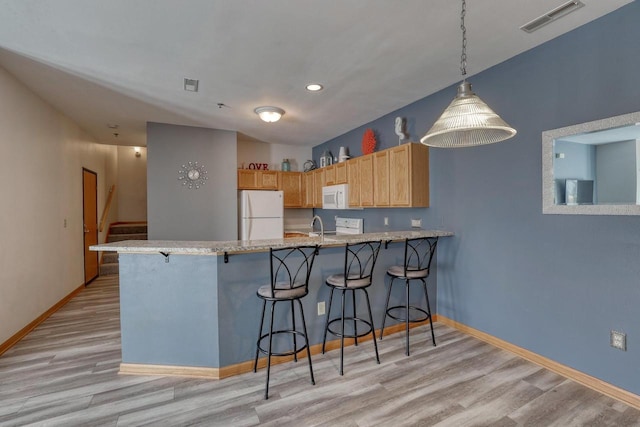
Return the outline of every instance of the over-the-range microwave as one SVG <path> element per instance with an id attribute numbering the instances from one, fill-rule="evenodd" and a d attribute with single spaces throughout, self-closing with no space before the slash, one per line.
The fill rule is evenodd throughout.
<path id="1" fill-rule="evenodd" d="M 349 209 L 348 202 L 348 184 L 338 184 L 334 185 L 326 186 L 322 188 L 322 199 L 323 203 L 322 205 L 323 209 Z"/>

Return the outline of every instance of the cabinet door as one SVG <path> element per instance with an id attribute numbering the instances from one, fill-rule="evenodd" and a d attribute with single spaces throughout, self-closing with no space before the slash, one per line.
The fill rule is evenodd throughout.
<path id="1" fill-rule="evenodd" d="M 314 183 L 314 207 L 318 208 L 322 208 L 322 187 L 325 186 L 324 169 L 317 169 L 313 171 Z"/>
<path id="2" fill-rule="evenodd" d="M 333 185 L 337 183 L 335 177 L 336 168 L 335 165 L 331 165 L 324 168 L 323 167 L 324 173 L 324 181 L 325 185 Z"/>
<path id="3" fill-rule="evenodd" d="M 352 159 L 345 162 L 347 171 L 347 182 L 349 185 L 349 206 L 353 207 L 360 206 L 360 177 L 358 163 L 358 159 Z"/>
<path id="4" fill-rule="evenodd" d="M 314 199 L 315 195 L 314 186 L 314 174 L 311 172 L 307 172 L 303 174 L 303 184 L 304 189 L 303 194 L 304 199 L 303 203 L 303 207 L 308 208 L 314 208 Z"/>
<path id="5" fill-rule="evenodd" d="M 389 191 L 389 150 L 378 152 L 373 154 L 374 158 L 374 164 L 373 168 L 374 178 L 374 205 L 384 207 L 389 206 L 390 202 Z"/>
<path id="6" fill-rule="evenodd" d="M 411 194 L 412 190 L 411 185 L 410 150 L 411 144 L 404 144 L 389 150 L 389 168 L 390 190 L 390 206 L 411 206 Z"/>
<path id="7" fill-rule="evenodd" d="M 373 176 L 373 155 L 366 155 L 358 158 L 358 163 L 360 183 L 360 206 L 369 207 L 374 205 Z"/>
<path id="8" fill-rule="evenodd" d="M 410 143 L 389 149 L 390 196 L 390 205 L 401 207 L 429 207 L 429 148 L 421 144 Z"/>
<path id="9" fill-rule="evenodd" d="M 347 183 L 347 164 L 346 162 L 342 162 L 335 165 L 334 164 L 335 172 L 335 184 L 342 184 Z"/>
<path id="10" fill-rule="evenodd" d="M 258 175 L 256 170 L 239 169 L 237 172 L 238 178 L 237 186 L 239 190 L 246 189 L 258 189 L 258 183 L 257 181 Z"/>
<path id="11" fill-rule="evenodd" d="M 299 208 L 303 206 L 302 174 L 299 172 L 279 172 L 279 189 L 283 191 L 284 199 L 284 208 Z"/>
<path id="12" fill-rule="evenodd" d="M 411 207 L 429 207 L 429 147 L 422 144 L 415 144 L 411 143 L 410 164 L 409 170 L 411 183 Z"/>
<path id="13" fill-rule="evenodd" d="M 278 175 L 277 171 L 258 171 L 259 185 L 260 189 L 265 189 L 278 190 Z"/>

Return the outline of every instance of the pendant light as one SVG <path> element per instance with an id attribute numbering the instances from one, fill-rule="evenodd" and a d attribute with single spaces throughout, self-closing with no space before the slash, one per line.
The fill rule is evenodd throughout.
<path id="1" fill-rule="evenodd" d="M 462 0 L 461 23 L 462 37 L 461 72 L 463 80 L 458 88 L 457 95 L 427 133 L 420 140 L 423 144 L 434 147 L 447 148 L 465 147 L 495 143 L 512 137 L 516 134 L 516 130 L 503 121 L 498 115 L 471 90 L 471 84 L 466 81 L 466 28 L 464 22 L 466 11 L 466 0 Z"/>

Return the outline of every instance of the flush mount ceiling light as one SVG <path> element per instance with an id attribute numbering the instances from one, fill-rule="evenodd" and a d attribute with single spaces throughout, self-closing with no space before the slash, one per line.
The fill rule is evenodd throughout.
<path id="1" fill-rule="evenodd" d="M 321 91 L 323 88 L 324 87 L 320 84 L 316 83 L 311 83 L 306 86 L 306 88 L 307 90 L 313 92 Z"/>
<path id="2" fill-rule="evenodd" d="M 503 121 L 491 108 L 472 92 L 470 83 L 466 81 L 466 28 L 464 24 L 464 20 L 466 13 L 466 1 L 462 0 L 461 23 L 462 36 L 461 73 L 464 79 L 458 88 L 457 95 L 427 133 L 420 141 L 426 145 L 435 147 L 446 148 L 466 147 L 493 143 L 505 140 L 512 137 L 516 134 L 516 130 Z"/>
<path id="3" fill-rule="evenodd" d="M 262 120 L 268 123 L 276 122 L 284 115 L 285 111 L 280 108 L 272 106 L 260 106 L 262 107 L 257 107 L 254 111 Z"/>

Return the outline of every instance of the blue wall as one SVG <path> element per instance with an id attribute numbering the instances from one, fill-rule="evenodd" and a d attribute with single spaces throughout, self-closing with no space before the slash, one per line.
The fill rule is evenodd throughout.
<path id="1" fill-rule="evenodd" d="M 541 136 L 542 131 L 640 110 L 640 87 L 637 76 L 640 69 L 640 5 L 634 2 L 608 15 L 470 78 L 478 95 L 518 131 L 517 136 L 506 142 L 487 146 L 461 149 L 432 149 L 430 153 L 431 208 L 412 209 L 409 215 L 423 215 L 425 227 L 442 227 L 456 232 L 455 238 L 441 240 L 438 259 L 438 313 L 640 395 L 640 217 L 542 215 Z M 370 127 L 379 132 L 381 149 L 398 143 L 393 131 L 395 116 L 407 117 L 412 140 L 419 140 L 455 95 L 455 85 L 314 148 L 314 159 L 327 148 L 336 153 L 339 146 L 349 146 L 352 155 L 360 155 L 360 139 L 365 128 Z M 624 352 L 609 347 L 609 333 L 611 329 L 627 332 L 628 350 Z M 371 222 L 379 221 L 389 210 L 378 209 L 364 211 Z"/>

